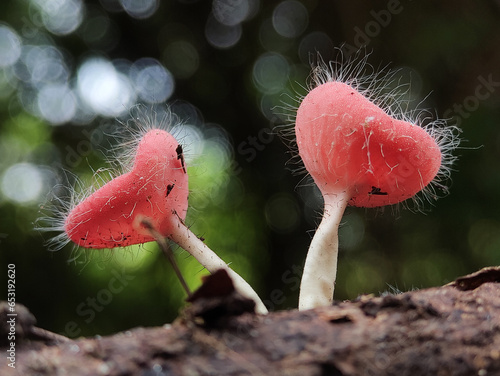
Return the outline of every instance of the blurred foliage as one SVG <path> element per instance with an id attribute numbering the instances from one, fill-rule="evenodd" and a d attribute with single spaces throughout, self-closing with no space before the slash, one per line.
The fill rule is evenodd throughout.
<path id="1" fill-rule="evenodd" d="M 114 0 L 66 1 L 3 0 L 0 27 L 0 140 L 0 245 L 1 285 L 6 286 L 6 264 L 16 264 L 16 300 L 28 306 L 42 327 L 71 336 L 106 334 L 136 326 L 160 325 L 174 320 L 183 304 L 184 294 L 169 265 L 153 243 L 109 251 L 81 251 L 75 260 L 70 245 L 57 252 L 49 252 L 44 243 L 48 236 L 32 229 L 51 191 L 58 193 L 58 185 L 74 184 L 73 174 L 85 181 L 98 169 L 106 166 L 106 150 L 114 141 L 108 130 L 127 120 L 129 106 L 138 103 L 160 107 L 167 101 L 180 118 L 200 131 L 202 143 L 190 162 L 190 205 L 187 224 L 254 286 L 272 310 L 295 308 L 301 270 L 312 233 L 320 218 L 321 204 L 313 186 L 290 172 L 288 149 L 270 129 L 286 122 L 275 108 L 305 90 L 311 56 L 319 52 L 326 61 L 335 56 L 335 45 L 348 51 L 365 45 L 374 68 L 390 64 L 411 80 L 411 93 L 417 103 L 459 123 L 464 140 L 454 172 L 450 195 L 425 208 L 425 213 L 398 208 L 370 209 L 348 208 L 340 232 L 340 257 L 335 299 L 352 299 L 363 293 L 379 293 L 393 286 L 403 290 L 440 285 L 484 266 L 500 265 L 500 126 L 500 3 L 496 1 L 292 1 L 203 1 L 189 0 L 143 1 L 144 9 L 127 8 L 132 2 Z M 85 95 L 84 68 L 95 57 L 116 76 L 120 104 L 104 108 Z M 179 264 L 192 289 L 206 273 L 196 261 L 173 245 Z M 74 19 L 61 22 L 67 8 Z M 101 86 L 102 96 L 112 86 Z M 155 104 L 154 96 L 166 98 Z"/>

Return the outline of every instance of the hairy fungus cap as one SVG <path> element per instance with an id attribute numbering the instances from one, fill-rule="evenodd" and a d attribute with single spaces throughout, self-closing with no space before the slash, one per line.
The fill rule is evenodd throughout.
<path id="1" fill-rule="evenodd" d="M 427 186 L 434 178 L 440 169 L 442 158 L 440 148 L 432 136 L 421 127 L 406 121 L 395 119 L 348 84 L 336 81 L 322 84 L 310 91 L 299 106 L 296 118 L 296 137 L 300 155 L 308 171 L 324 195 L 348 191 L 350 198 L 349 205 L 361 207 L 375 207 L 398 203 L 412 197 Z"/>
<path id="2" fill-rule="evenodd" d="M 188 176 L 185 169 L 182 148 L 171 134 L 163 130 L 153 129 L 146 133 L 138 144 L 131 171 L 117 177 L 103 186 L 75 207 L 66 218 L 64 225 L 65 232 L 72 241 L 85 248 L 112 248 L 144 243 L 154 240 L 153 236 L 138 224 L 138 218 L 149 218 L 152 224 L 164 236 L 169 237 L 173 232 L 172 216 L 177 216 L 183 220 L 186 214 L 188 205 Z"/>

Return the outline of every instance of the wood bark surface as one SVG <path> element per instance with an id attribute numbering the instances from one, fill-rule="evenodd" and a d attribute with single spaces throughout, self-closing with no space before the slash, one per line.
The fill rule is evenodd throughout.
<path id="1" fill-rule="evenodd" d="M 401 376 L 436 375 L 500 375 L 500 268 L 491 267 L 461 278 L 446 286 L 379 297 L 362 296 L 354 301 L 335 302 L 333 306 L 306 311 L 288 310 L 261 316 L 253 313 L 253 302 L 247 300 L 230 288 L 213 289 L 208 282 L 191 299 L 192 303 L 185 308 L 181 316 L 173 324 L 154 328 L 137 328 L 107 337 L 66 340 L 34 327 L 34 320 L 27 310 L 19 322 L 15 369 L 8 367 L 4 356 L 0 365 L 0 375 L 141 375 L 145 376 L 188 375 L 393 375 Z M 2 338 L 1 345 L 5 351 L 6 323 L 5 311 L 0 310 Z"/>

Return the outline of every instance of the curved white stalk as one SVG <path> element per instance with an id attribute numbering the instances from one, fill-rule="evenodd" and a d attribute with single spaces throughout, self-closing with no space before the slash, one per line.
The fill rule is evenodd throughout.
<path id="1" fill-rule="evenodd" d="M 175 224 L 175 231 L 168 237 L 188 252 L 211 273 L 212 273 L 219 269 L 225 269 L 231 278 L 233 282 L 235 289 L 243 295 L 253 300 L 256 305 L 256 313 L 267 314 L 268 311 L 261 299 L 253 289 L 240 275 L 235 272 L 216 254 L 208 246 L 189 230 L 189 228 L 179 219 L 177 215 L 174 215 L 176 223 Z"/>
<path id="2" fill-rule="evenodd" d="M 299 300 L 299 310 L 311 309 L 317 307 L 331 305 L 333 301 L 333 296 L 337 270 L 338 246 L 338 231 L 339 225 L 346 207 L 351 196 L 345 191 L 340 193 L 324 196 L 324 212 L 322 220 L 311 242 L 306 259 L 300 287 Z"/>

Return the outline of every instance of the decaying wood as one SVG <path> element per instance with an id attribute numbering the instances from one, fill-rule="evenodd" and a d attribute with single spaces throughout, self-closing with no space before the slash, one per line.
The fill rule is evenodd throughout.
<path id="1" fill-rule="evenodd" d="M 487 268 L 445 286 L 381 297 L 363 296 L 354 301 L 337 303 L 330 307 L 301 312 L 294 310 L 271 313 L 265 317 L 253 314 L 253 304 L 231 289 L 217 288 L 218 293 L 207 287 L 208 292 L 195 293 L 191 304 L 174 323 L 158 328 L 138 328 L 104 338 L 85 338 L 67 342 L 30 337 L 31 328 L 24 328 L 26 338 L 16 346 L 16 373 L 11 373 L 4 358 L 0 367 L 0 374 L 43 375 L 291 375 L 500 375 L 500 268 Z"/>

